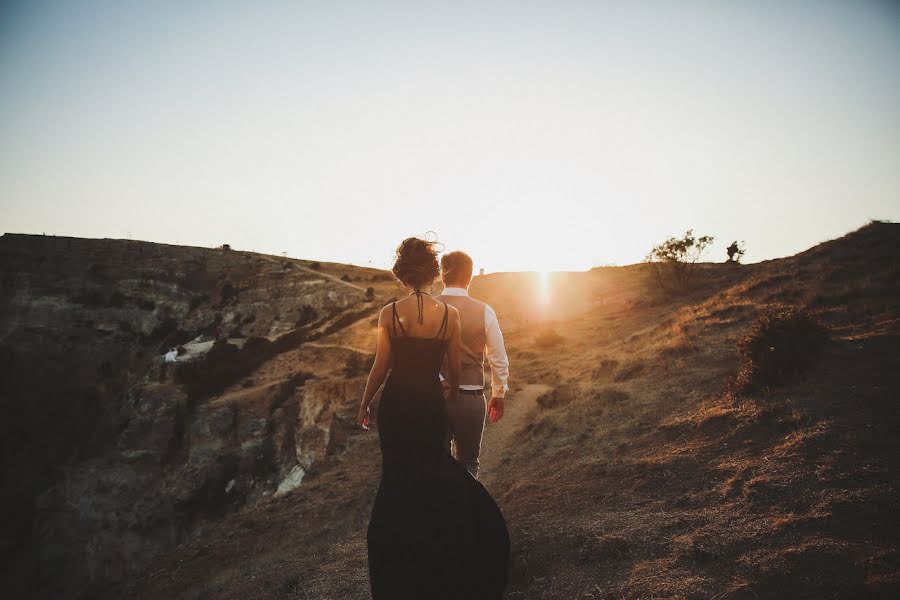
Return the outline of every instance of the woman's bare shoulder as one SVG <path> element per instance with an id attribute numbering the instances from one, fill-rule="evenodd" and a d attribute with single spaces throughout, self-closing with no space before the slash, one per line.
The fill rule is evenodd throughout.
<path id="1" fill-rule="evenodd" d="M 458 322 L 460 318 L 458 309 L 454 306 L 447 304 L 448 312 L 448 319 L 452 322 Z"/>

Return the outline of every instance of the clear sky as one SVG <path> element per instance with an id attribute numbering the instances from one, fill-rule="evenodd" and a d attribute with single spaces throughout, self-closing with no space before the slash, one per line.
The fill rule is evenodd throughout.
<path id="1" fill-rule="evenodd" d="M 28 1 L 0 3 L 0 231 L 136 239 L 206 246 L 230 243 L 234 248 L 386 267 L 400 238 L 433 230 L 448 249 L 465 248 L 486 271 L 583 268 L 640 261 L 655 242 L 690 228 L 718 239 L 709 256 L 720 261 L 732 239 L 747 240 L 747 262 L 788 255 L 858 227 L 872 218 L 900 220 L 900 2 L 770 0 L 689 2 L 516 1 L 306 2 L 302 1 Z"/>

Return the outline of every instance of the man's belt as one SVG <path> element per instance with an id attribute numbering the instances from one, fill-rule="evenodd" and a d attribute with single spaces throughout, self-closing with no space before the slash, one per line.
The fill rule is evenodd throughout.
<path id="1" fill-rule="evenodd" d="M 459 391 L 460 394 L 468 394 L 479 395 L 483 394 L 484 389 L 483 388 L 477 389 L 464 389 L 460 388 Z"/>

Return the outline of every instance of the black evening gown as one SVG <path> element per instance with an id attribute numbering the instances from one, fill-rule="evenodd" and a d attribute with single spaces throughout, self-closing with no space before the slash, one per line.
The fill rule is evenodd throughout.
<path id="1" fill-rule="evenodd" d="M 496 503 L 482 485 L 447 452 L 445 441 L 448 425 L 443 394 L 438 375 L 448 344 L 447 340 L 392 336 L 393 369 L 384 388 L 377 414 L 377 424 L 382 454 L 382 475 L 368 529 L 368 560 L 372 595 L 375 600 L 494 600 L 502 598 L 508 575 L 509 537 L 505 522 Z"/>

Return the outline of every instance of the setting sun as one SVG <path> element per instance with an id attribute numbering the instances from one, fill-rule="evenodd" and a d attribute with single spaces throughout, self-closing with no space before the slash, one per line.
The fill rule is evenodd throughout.
<path id="1" fill-rule="evenodd" d="M 552 294 L 552 284 L 551 280 L 552 274 L 550 270 L 542 270 L 537 272 L 537 300 L 542 307 L 546 307 L 550 305 Z"/>

